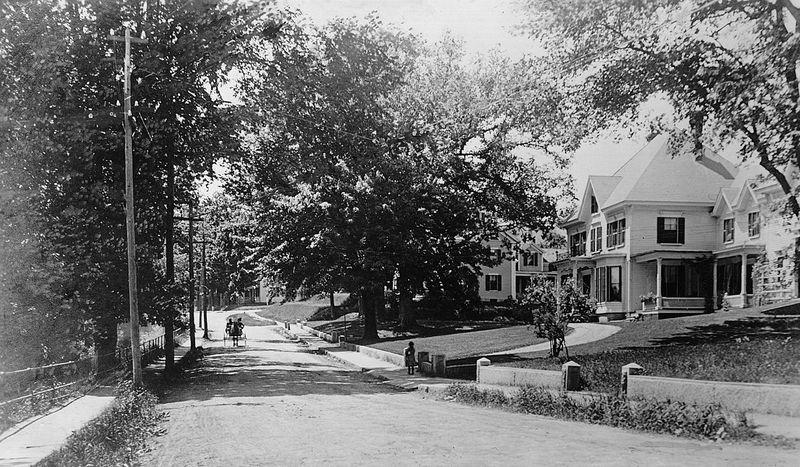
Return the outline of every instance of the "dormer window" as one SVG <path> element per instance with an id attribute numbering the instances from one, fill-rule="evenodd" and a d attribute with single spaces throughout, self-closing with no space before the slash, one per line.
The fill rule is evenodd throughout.
<path id="1" fill-rule="evenodd" d="M 592 195 L 591 198 L 591 213 L 594 214 L 598 212 L 598 206 L 597 201 L 594 195 Z"/>
<path id="2" fill-rule="evenodd" d="M 751 238 L 760 236 L 760 216 L 759 212 L 752 212 L 748 214 L 748 234 Z"/>

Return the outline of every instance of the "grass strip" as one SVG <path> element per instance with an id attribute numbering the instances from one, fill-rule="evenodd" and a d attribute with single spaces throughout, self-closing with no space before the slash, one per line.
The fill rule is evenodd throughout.
<path id="1" fill-rule="evenodd" d="M 145 389 L 134 387 L 129 380 L 120 384 L 114 404 L 84 427 L 72 434 L 63 447 L 40 461 L 36 466 L 126 465 L 138 465 L 138 459 L 145 449 L 147 439 L 160 433 L 160 423 L 165 415 L 156 408 L 157 397 Z"/>
<path id="2" fill-rule="evenodd" d="M 674 401 L 661 401 L 646 399 L 628 399 L 616 396 L 599 395 L 576 399 L 564 393 L 555 393 L 546 389 L 532 386 L 522 387 L 510 395 L 498 389 L 483 389 L 473 384 L 451 384 L 445 390 L 445 399 L 475 405 L 505 409 L 511 411 L 552 417 L 564 420 L 577 421 L 656 433 L 670 434 L 683 437 L 721 441 L 752 441 L 772 445 L 793 446 L 791 442 L 781 437 L 769 436 L 758 433 L 748 422 L 744 413 L 727 411 L 720 404 L 700 405 L 690 404 Z"/>

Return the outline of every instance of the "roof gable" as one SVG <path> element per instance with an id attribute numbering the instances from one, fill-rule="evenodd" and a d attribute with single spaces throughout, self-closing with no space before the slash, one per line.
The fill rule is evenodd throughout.
<path id="1" fill-rule="evenodd" d="M 614 174 L 622 178 L 601 208 L 607 208 L 623 202 L 671 202 L 677 204 L 703 202 L 713 206 L 721 188 L 729 187 L 737 172 L 736 168 L 729 162 L 705 148 L 701 157 L 695 157 L 690 150 L 682 150 L 674 157 L 670 154 L 667 137 L 660 134 L 639 151 Z"/>

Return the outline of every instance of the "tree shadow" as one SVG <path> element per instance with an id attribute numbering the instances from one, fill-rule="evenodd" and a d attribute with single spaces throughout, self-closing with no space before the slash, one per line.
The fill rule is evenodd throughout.
<path id="1" fill-rule="evenodd" d="M 657 347 L 676 345 L 690 345 L 705 344 L 742 339 L 784 339 L 788 337 L 800 338 L 800 318 L 796 317 L 781 318 L 771 317 L 751 317 L 747 318 L 729 321 L 719 324 L 714 324 L 690 327 L 687 332 L 682 333 L 663 338 L 651 339 L 650 343 Z M 621 347 L 621 349 L 634 349 L 639 347 Z"/>
<path id="2" fill-rule="evenodd" d="M 203 359 L 194 367 L 186 370 L 170 384 L 157 387 L 157 393 L 161 403 L 200 402 L 218 398 L 222 399 L 278 397 L 282 396 L 374 394 L 400 392 L 393 388 L 382 384 L 379 378 L 341 367 L 332 361 L 328 361 L 317 355 L 288 348 L 228 348 L 214 347 L 207 350 Z M 230 404 L 235 405 L 261 403 L 256 401 L 227 401 L 221 400 L 219 404 Z"/>

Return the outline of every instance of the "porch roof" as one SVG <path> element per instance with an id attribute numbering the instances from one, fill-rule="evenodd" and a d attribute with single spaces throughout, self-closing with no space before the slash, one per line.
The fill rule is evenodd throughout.
<path id="1" fill-rule="evenodd" d="M 658 259 L 695 259 L 703 257 L 710 257 L 712 253 L 710 250 L 653 250 L 633 256 L 637 263 L 643 263 L 657 260 Z"/>
<path id="2" fill-rule="evenodd" d="M 739 256 L 743 254 L 754 255 L 759 255 L 764 252 L 766 246 L 757 244 L 741 244 L 743 245 L 738 245 L 724 249 L 712 252 L 717 259 L 721 259 L 729 257 Z"/>

